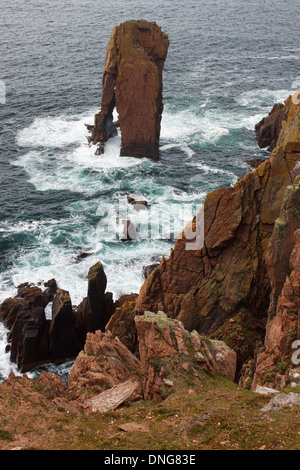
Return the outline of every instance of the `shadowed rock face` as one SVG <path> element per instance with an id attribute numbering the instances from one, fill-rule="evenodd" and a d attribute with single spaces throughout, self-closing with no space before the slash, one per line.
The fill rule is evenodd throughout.
<path id="1" fill-rule="evenodd" d="M 113 111 L 116 106 L 122 139 L 121 155 L 158 158 L 158 150 L 160 131 L 161 116 L 163 108 L 162 99 L 162 72 L 167 54 L 169 45 L 168 37 L 155 22 L 140 21 L 127 21 L 114 28 L 107 48 L 105 60 L 102 84 L 102 91 L 101 112 L 96 115 L 90 140 L 95 143 L 100 141 L 101 145 L 118 132 L 113 120 Z"/>
<path id="2" fill-rule="evenodd" d="M 61 362 L 75 357 L 84 346 L 87 333 L 104 328 L 114 310 L 114 304 L 111 292 L 106 292 L 106 276 L 102 265 L 99 261 L 89 269 L 88 278 L 88 289 L 87 296 L 78 307 L 73 306 L 68 292 L 58 288 L 55 280 L 53 279 L 44 284 L 46 289 L 26 283 L 19 286 L 17 296 L 5 300 L 0 306 L 0 319 L 9 330 L 8 338 L 11 361 L 16 363 L 21 372 L 26 372 L 46 362 Z M 52 319 L 46 319 L 45 308 L 52 300 Z"/>
<path id="3" fill-rule="evenodd" d="M 276 146 L 277 142 L 281 129 L 283 121 L 287 119 L 288 115 L 288 109 L 282 103 L 278 103 L 273 106 L 271 111 L 268 116 L 264 118 L 255 126 L 255 130 L 258 144 L 260 148 L 264 148 L 268 147 L 271 152 Z"/>

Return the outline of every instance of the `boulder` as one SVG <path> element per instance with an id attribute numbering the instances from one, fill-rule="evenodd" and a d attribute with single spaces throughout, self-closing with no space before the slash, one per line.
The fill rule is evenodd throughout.
<path id="1" fill-rule="evenodd" d="M 161 399 L 163 385 L 168 373 L 172 373 L 174 368 L 177 369 L 180 364 L 187 372 L 198 378 L 197 368 L 209 373 L 222 375 L 231 380 L 235 378 L 236 362 L 236 353 L 228 347 L 225 343 L 217 341 L 211 341 L 207 338 L 202 338 L 196 331 L 190 332 L 184 329 L 183 325 L 179 320 L 170 320 L 164 312 L 152 313 L 154 312 L 146 312 L 141 316 L 135 316 L 135 320 L 139 345 L 139 351 L 141 366 L 141 370 L 144 378 L 143 383 L 143 390 L 145 399 L 157 400 Z"/>
<path id="2" fill-rule="evenodd" d="M 109 331 L 104 333 L 98 330 L 94 333 L 88 333 L 84 348 L 79 354 L 69 374 L 68 381 L 69 388 L 79 389 L 79 393 L 85 400 L 87 395 L 101 393 L 106 390 L 130 380 L 136 382 L 140 382 L 141 377 L 140 364 L 139 360 L 135 357 L 117 337 L 113 337 Z"/>
<path id="3" fill-rule="evenodd" d="M 274 395 L 270 402 L 260 410 L 263 412 L 274 411 L 282 410 L 281 409 L 285 408 L 300 407 L 300 395 L 296 393 L 277 393 L 279 394 Z"/>
<path id="4" fill-rule="evenodd" d="M 105 413 L 115 409 L 126 401 L 129 401 L 134 396 L 135 398 L 140 386 L 139 382 L 130 380 L 130 379 L 122 383 L 116 385 L 86 400 L 84 404 L 85 408 L 89 408 L 92 412 L 96 412 Z"/>
<path id="5" fill-rule="evenodd" d="M 106 52 L 102 83 L 102 93 L 101 110 L 96 116 L 90 139 L 92 143 L 100 142 L 100 146 L 117 133 L 117 128 L 113 120 L 113 111 L 116 106 L 118 116 L 118 121 L 122 137 L 121 155 L 143 157 L 158 158 L 158 153 L 161 117 L 163 108 L 162 99 L 162 72 L 169 45 L 168 37 L 155 22 L 149 22 L 142 20 L 136 21 L 127 21 L 114 28 Z"/>

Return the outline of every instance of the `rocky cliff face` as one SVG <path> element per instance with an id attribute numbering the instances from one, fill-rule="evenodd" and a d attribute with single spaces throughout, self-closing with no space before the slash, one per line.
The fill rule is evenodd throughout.
<path id="1" fill-rule="evenodd" d="M 256 360 L 254 377 L 252 386 L 254 390 L 257 384 L 263 384 L 277 388 L 281 388 L 293 381 L 293 373 L 300 373 L 299 361 L 295 362 L 291 361 L 294 352 L 293 343 L 300 339 L 300 181 L 298 177 L 295 183 L 287 188 L 279 218 L 276 220 L 274 230 L 268 248 L 266 259 L 267 270 L 272 288 L 268 313 L 268 319 L 264 344 L 260 349 Z"/>
<path id="2" fill-rule="evenodd" d="M 72 306 L 68 293 L 57 288 L 52 281 L 45 292 L 35 286 L 20 286 L 17 297 L 5 300 L 0 309 L 1 318 L 10 329 L 11 357 L 23 371 L 48 359 L 62 359 L 75 355 L 83 345 L 70 377 L 70 384 L 76 387 L 93 386 L 98 393 L 119 385 L 117 396 L 131 392 L 154 400 L 160 396 L 165 370 L 171 364 L 185 366 L 189 372 L 197 374 L 196 365 L 210 373 L 217 373 L 240 381 L 241 386 L 254 388 L 260 383 L 279 388 L 291 381 L 291 374 L 300 372 L 291 360 L 293 342 L 300 338 L 299 321 L 300 305 L 299 266 L 300 229 L 300 105 L 295 105 L 289 97 L 284 106 L 287 119 L 282 121 L 277 144 L 270 157 L 238 181 L 234 187 L 218 189 L 207 195 L 204 204 L 204 242 L 201 248 L 187 250 L 185 232 L 178 238 L 168 260 L 164 258 L 146 279 L 137 298 L 129 296 L 114 304 L 110 293 L 105 293 L 106 277 L 100 262 L 89 270 L 88 294 L 76 310 Z M 53 313 L 51 321 L 45 319 L 44 307 L 53 299 Z M 200 219 L 196 217 L 187 227 L 195 232 Z"/>
<path id="3" fill-rule="evenodd" d="M 285 199 L 286 190 L 300 173 L 300 154 L 299 107 L 288 98 L 285 103 L 285 112 L 288 117 L 283 123 L 276 146 L 270 157 L 250 173 L 246 174 L 233 188 L 221 188 L 207 195 L 204 204 L 204 246 L 199 250 L 186 250 L 186 239 L 184 234 L 178 239 L 167 260 L 163 258 L 159 267 L 152 272 L 143 285 L 132 309 L 138 312 L 163 310 L 168 316 L 182 321 L 186 329 L 212 335 L 217 332 L 222 336 L 222 331 L 229 331 L 234 321 L 240 319 L 249 326 L 249 332 L 255 339 L 249 342 L 247 352 L 242 351 L 241 341 L 237 341 L 238 360 L 241 366 L 245 359 L 245 354 L 254 355 L 257 344 L 264 340 L 264 329 L 268 319 L 268 313 L 271 292 L 273 298 L 278 298 L 280 290 L 285 280 L 283 271 L 276 274 L 276 281 L 270 281 L 272 266 L 266 266 L 266 256 L 271 237 Z M 277 257 L 284 257 L 286 252 L 279 249 Z M 289 254 L 294 246 L 291 240 Z M 290 233 L 296 228 L 291 224 Z M 289 257 L 283 263 L 287 267 Z M 194 221 L 191 226 L 196 229 Z M 275 309 L 275 304 L 269 309 Z M 118 310 L 117 315 L 123 315 Z"/>
<path id="4" fill-rule="evenodd" d="M 98 331 L 94 334 L 88 334 L 84 349 L 78 356 L 69 376 L 69 388 L 76 390 L 82 402 L 86 403 L 87 398 L 91 393 L 95 396 L 87 403 L 95 410 L 108 410 L 109 402 L 113 402 L 117 389 L 119 398 L 123 393 L 126 400 L 132 400 L 141 399 L 158 401 L 165 397 L 171 389 L 175 378 L 185 373 L 192 378 L 199 380 L 200 371 L 213 375 L 217 374 L 233 380 L 235 376 L 236 366 L 236 353 L 223 342 L 201 337 L 196 331 L 188 332 L 178 320 L 169 319 L 164 312 L 146 312 L 142 315 L 136 315 L 134 321 L 136 325 L 138 348 L 137 356 L 130 351 L 117 336 L 113 335 L 110 331 L 102 332 Z"/>
<path id="5" fill-rule="evenodd" d="M 269 159 L 239 180 L 234 188 L 221 188 L 207 195 L 204 204 L 204 246 L 199 250 L 186 250 L 186 237 L 177 240 L 168 260 L 163 259 L 159 267 L 152 272 L 142 287 L 135 305 L 136 309 L 163 309 L 169 316 L 179 318 L 188 329 L 195 329 L 201 332 L 210 333 L 242 309 L 246 309 L 255 319 L 264 316 L 269 303 L 270 284 L 265 265 L 266 250 L 273 231 L 275 221 L 279 215 L 286 188 L 300 171 L 298 162 L 300 158 L 298 152 L 293 150 L 288 135 L 280 137 L 282 143 L 274 149 Z M 296 106 L 288 100 L 287 106 L 290 114 L 294 114 Z M 294 128 L 289 131 L 293 137 Z"/>
<path id="6" fill-rule="evenodd" d="M 288 116 L 288 111 L 286 106 L 281 103 L 276 103 L 273 107 L 271 111 L 268 116 L 264 118 L 255 126 L 255 130 L 259 147 L 263 148 L 267 148 L 271 151 L 276 147 L 278 138 L 281 131 L 282 126 L 282 122 L 286 120 Z"/>
<path id="7" fill-rule="evenodd" d="M 157 158 L 159 141 L 161 116 L 163 108 L 162 99 L 162 73 L 169 46 L 169 41 L 167 36 L 155 22 L 140 21 L 127 21 L 114 28 L 107 48 L 103 73 L 101 111 L 95 117 L 95 121 L 91 136 L 91 141 L 103 143 L 117 132 L 116 126 L 113 122 L 113 111 L 116 106 L 118 117 L 118 121 L 122 137 L 121 155 Z"/>

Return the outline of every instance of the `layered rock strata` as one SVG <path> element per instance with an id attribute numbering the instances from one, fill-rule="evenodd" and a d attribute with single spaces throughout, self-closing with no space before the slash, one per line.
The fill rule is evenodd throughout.
<path id="1" fill-rule="evenodd" d="M 113 119 L 113 111 L 115 106 L 118 114 L 118 124 L 120 128 L 122 138 L 121 155 L 158 158 L 159 141 L 161 117 L 163 108 L 162 97 L 162 73 L 169 46 L 168 37 L 155 22 L 140 21 L 127 21 L 114 28 L 106 52 L 102 84 L 102 92 L 101 111 L 95 116 L 95 120 L 90 139 L 93 143 L 100 142 L 102 150 L 105 142 L 117 133 L 117 129 Z"/>

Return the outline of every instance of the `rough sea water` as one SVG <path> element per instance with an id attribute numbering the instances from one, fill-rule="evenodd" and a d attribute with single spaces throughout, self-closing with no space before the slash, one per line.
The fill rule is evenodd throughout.
<path id="1" fill-rule="evenodd" d="M 234 0 L 166 1 L 120 0 L 102 2 L 89 0 L 12 0 L 1 3 L 0 136 L 0 301 L 16 293 L 16 287 L 23 282 L 39 283 L 55 277 L 61 288 L 69 291 L 74 305 L 78 304 L 86 294 L 88 268 L 99 260 L 103 263 L 108 281 L 107 290 L 113 292 L 115 300 L 123 293 L 138 292 L 143 282 L 143 267 L 169 255 L 174 238 L 209 192 L 221 186 L 229 186 L 251 169 L 246 162 L 255 157 L 266 158 L 269 152 L 257 148 L 253 126 L 271 110 L 274 103 L 283 101 L 300 86 L 299 2 L 295 0 L 252 0 L 245 2 Z M 95 156 L 95 148 L 88 146 L 86 124 L 92 124 L 94 114 L 99 111 L 101 99 L 101 83 L 105 52 L 113 27 L 126 20 L 143 19 L 157 22 L 169 36 L 170 46 L 163 74 L 164 111 L 162 120 L 159 162 L 143 159 L 119 157 L 121 135 L 109 141 L 104 156 Z M 120 207 L 128 211 L 127 215 L 141 230 L 139 239 L 124 244 L 119 240 Z M 7 330 L 0 323 L 0 381 L 16 368 L 5 351 Z M 128 196 L 146 200 L 155 210 L 149 222 L 149 210 L 137 212 L 125 202 Z M 174 233 L 168 233 L 170 214 L 175 221 Z M 66 372 L 68 364 L 57 368 L 51 365 L 51 371 Z M 155 233 L 143 231 L 150 224 Z M 78 262 L 77 256 L 83 253 L 89 254 Z M 109 233 L 103 233 L 103 227 L 109 227 Z"/>

